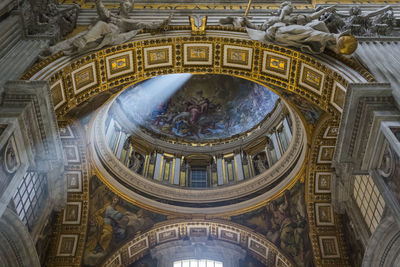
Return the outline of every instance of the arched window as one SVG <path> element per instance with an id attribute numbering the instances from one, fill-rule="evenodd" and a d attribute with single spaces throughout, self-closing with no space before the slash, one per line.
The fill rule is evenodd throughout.
<path id="1" fill-rule="evenodd" d="M 175 261 L 172 267 L 223 267 L 223 263 L 219 261 L 210 260 L 204 259 L 196 260 L 198 259 L 190 259 L 186 260 Z"/>

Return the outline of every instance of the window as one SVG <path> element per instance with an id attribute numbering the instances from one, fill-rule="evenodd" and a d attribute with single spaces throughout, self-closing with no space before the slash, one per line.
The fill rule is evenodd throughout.
<path id="1" fill-rule="evenodd" d="M 202 259 L 200 260 L 192 259 L 188 259 L 190 260 L 186 260 L 176 261 L 174 262 L 173 267 L 223 267 L 223 263 L 218 261 Z"/>
<path id="2" fill-rule="evenodd" d="M 46 197 L 47 193 L 47 179 L 46 174 L 28 171 L 25 175 L 14 196 L 13 199 L 16 209 L 16 211 L 20 218 L 23 223 L 25 223 L 29 231 L 31 231 L 36 220 L 39 217 L 43 202 Z"/>
<path id="3" fill-rule="evenodd" d="M 198 168 L 196 167 L 191 169 L 191 187 L 198 188 L 203 188 L 207 187 L 207 172 L 206 168 Z"/>
<path id="4" fill-rule="evenodd" d="M 356 175 L 354 183 L 353 196 L 372 235 L 379 223 L 382 216 L 383 210 L 384 212 L 385 203 L 378 189 L 375 184 L 370 175 Z"/>

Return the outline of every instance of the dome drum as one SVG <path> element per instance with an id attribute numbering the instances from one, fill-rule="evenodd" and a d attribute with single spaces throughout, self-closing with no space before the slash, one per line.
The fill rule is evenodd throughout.
<path id="1" fill-rule="evenodd" d="M 130 169 L 126 159 L 122 161 L 116 155 L 117 150 L 115 144 L 110 146 L 110 139 L 107 139 L 106 126 L 111 120 L 107 119 L 113 106 L 111 101 L 96 114 L 92 123 L 91 136 L 92 140 L 91 147 L 92 161 L 101 175 L 102 180 L 114 190 L 127 197 L 166 212 L 198 213 L 207 212 L 213 213 L 222 212 L 232 212 L 236 210 L 245 208 L 275 195 L 286 188 L 289 184 L 293 182 L 302 167 L 306 152 L 306 133 L 300 117 L 290 108 L 281 106 L 280 110 L 287 109 L 288 116 L 281 116 L 284 112 L 279 112 L 281 118 L 285 119 L 285 124 L 290 130 L 291 139 L 288 143 L 285 152 L 281 154 L 280 159 L 276 158 L 276 162 L 261 172 L 257 168 L 252 159 L 263 146 L 267 153 L 269 140 L 268 131 L 264 131 L 264 141 L 262 133 L 253 140 L 247 142 L 239 141 L 242 146 L 238 145 L 228 153 L 223 154 L 187 153 L 183 156 L 182 150 L 170 150 L 166 152 L 158 150 L 155 144 L 150 144 L 143 139 L 133 138 L 141 141 L 140 150 L 136 144 L 137 151 L 148 153 L 151 148 L 155 149 L 149 154 L 144 156 L 146 165 L 137 171 L 145 175 L 136 173 Z M 225 174 L 226 183 L 212 185 L 201 190 L 189 187 L 187 182 L 182 183 L 180 178 L 176 184 L 169 181 L 164 181 L 164 177 L 155 176 L 159 179 L 154 179 L 154 167 L 157 162 L 157 157 L 164 159 L 163 164 L 172 164 L 175 160 L 175 169 L 170 167 L 171 172 L 183 170 L 176 163 L 178 161 L 189 163 L 196 162 L 194 167 L 201 167 L 207 164 L 206 169 L 211 176 L 208 181 L 212 181 L 214 172 L 218 176 L 218 172 L 213 164 L 219 161 L 228 166 L 232 166 L 232 174 L 235 170 L 235 161 L 237 166 L 237 157 L 244 154 L 248 156 L 242 159 L 242 167 L 247 164 L 254 177 L 250 179 L 237 180 L 229 184 L 229 174 L 227 170 Z M 282 130 L 283 122 L 278 120 L 273 129 L 277 135 Z M 121 139 L 122 134 L 128 137 L 127 133 L 115 124 L 111 129 L 120 129 L 120 136 L 116 139 Z M 193 149 L 204 149 L 205 146 L 196 145 L 187 147 L 189 151 Z M 210 146 L 211 151 L 219 146 L 230 146 L 231 143 Z M 275 141 L 276 147 L 282 147 L 282 142 Z M 202 172 L 200 170 L 193 168 L 192 172 Z M 160 168 L 156 170 L 160 176 Z"/>

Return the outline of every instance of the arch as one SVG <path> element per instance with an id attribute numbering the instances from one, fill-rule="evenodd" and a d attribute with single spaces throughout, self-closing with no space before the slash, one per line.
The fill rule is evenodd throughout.
<path id="1" fill-rule="evenodd" d="M 157 36 L 146 34 L 139 35 L 135 41 L 108 48 L 75 58 L 64 57 L 60 54 L 50 57 L 36 65 L 21 77 L 26 80 L 46 80 L 50 82 L 54 105 L 58 116 L 64 115 L 77 106 L 104 92 L 111 90 L 114 92 L 120 90 L 126 85 L 160 75 L 173 73 L 224 74 L 232 75 L 248 79 L 268 86 L 279 94 L 286 93 L 299 95 L 321 109 L 333 115 L 341 112 L 342 103 L 335 103 L 335 96 L 342 97 L 349 82 L 365 82 L 373 80 L 372 76 L 360 67 L 354 70 L 354 61 L 350 67 L 338 60 L 328 56 L 315 58 L 291 49 L 271 44 L 266 45 L 256 41 L 248 40 L 247 34 L 229 31 L 207 31 L 207 37 L 196 37 L 190 36 L 188 31 L 179 31 Z"/>
<path id="2" fill-rule="evenodd" d="M 175 261 L 193 259 L 204 259 L 222 262 L 224 266 L 239 267 L 239 261 L 245 259 L 247 253 L 246 250 L 235 244 L 228 242 L 205 237 L 201 238 L 196 237 L 195 240 L 180 240 L 172 241 L 160 244 L 151 249 L 150 250 L 150 254 L 153 259 L 157 259 L 157 267 L 172 267 Z"/>
<path id="3" fill-rule="evenodd" d="M 248 39 L 246 33 L 229 28 L 217 27 L 208 29 L 206 36 L 191 36 L 189 28 L 177 26 L 174 30 L 162 35 L 139 34 L 134 41 L 76 57 L 65 57 L 60 54 L 50 57 L 34 66 L 20 78 L 27 80 L 46 80 L 50 83 L 53 102 L 57 116 L 61 118 L 77 107 L 97 97 L 109 96 L 121 90 L 126 85 L 160 75 L 172 73 L 225 74 L 237 76 L 257 82 L 272 89 L 289 102 L 293 102 L 291 96 L 298 96 L 324 112 L 316 126 L 310 125 L 308 133 L 310 152 L 307 156 L 307 169 L 300 173 L 301 181 L 306 182 L 306 195 L 308 216 L 310 225 L 310 237 L 313 248 L 316 265 L 324 265 L 349 266 L 348 258 L 346 254 L 339 220 L 335 214 L 329 221 L 321 221 L 317 210 L 322 207 L 332 210 L 330 191 L 332 187 L 320 187 L 319 182 L 323 179 L 333 179 L 334 175 L 331 165 L 346 90 L 348 83 L 363 83 L 374 81 L 373 77 L 364 69 L 349 59 L 329 53 L 316 57 L 312 57 L 294 50 L 271 44 L 266 45 Z M 73 262 L 81 262 L 84 246 L 84 240 L 79 239 L 78 250 Z M 255 240 L 267 247 L 262 236 L 249 232 L 249 236 L 254 236 Z M 328 151 L 331 158 L 324 160 L 321 156 L 323 151 Z M 173 226 L 173 222 L 167 221 L 145 234 L 165 225 Z M 106 265 L 117 259 L 117 256 L 108 260 Z M 87 218 L 81 222 L 86 230 Z M 82 193 L 83 199 L 88 199 L 88 194 Z M 126 249 L 133 244 L 128 243 L 122 249 Z M 189 220 L 181 224 L 189 225 Z"/>
<path id="4" fill-rule="evenodd" d="M 400 262 L 399 251 L 400 253 L 400 231 L 398 225 L 395 221 L 391 216 L 385 216 L 380 223 L 374 232 L 369 240 L 368 245 L 363 258 L 362 266 L 368 267 L 373 266 L 385 267 L 388 266 L 398 266 Z"/>
<path id="5" fill-rule="evenodd" d="M 224 243 L 229 243 L 225 246 L 233 248 L 230 244 L 236 245 L 238 250 L 243 249 L 249 253 L 255 258 L 268 266 L 295 266 L 293 262 L 271 242 L 261 235 L 256 233 L 248 228 L 231 222 L 218 220 L 193 220 L 189 222 L 184 220 L 176 220 L 174 221 L 168 221 L 158 224 L 148 231 L 138 236 L 124 244 L 116 251 L 108 257 L 102 266 L 127 266 L 144 256 L 153 248 L 157 246 L 181 240 L 190 240 L 204 243 L 208 240 Z M 153 251 L 153 255 L 158 254 Z"/>
<path id="6" fill-rule="evenodd" d="M 35 246 L 27 229 L 16 214 L 7 208 L 4 212 L 0 220 L 0 264 L 3 266 L 27 266 L 40 267 L 40 262 L 38 256 L 35 249 Z"/>

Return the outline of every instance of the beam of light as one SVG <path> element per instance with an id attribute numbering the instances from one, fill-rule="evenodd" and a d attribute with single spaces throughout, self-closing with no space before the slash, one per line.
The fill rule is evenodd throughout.
<path id="1" fill-rule="evenodd" d="M 127 89 L 124 93 L 119 96 L 121 103 L 123 109 L 131 115 L 138 124 L 143 125 L 147 117 L 154 112 L 161 109 L 163 105 L 165 105 L 171 96 L 177 91 L 191 78 L 192 74 L 186 73 L 181 74 L 172 74 L 154 77 L 139 84 Z"/>

